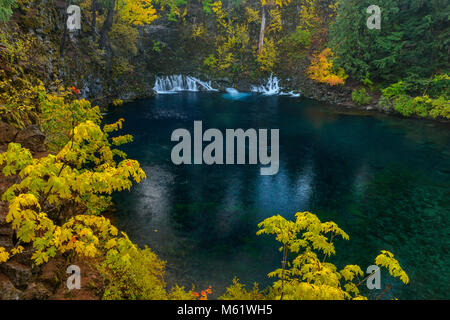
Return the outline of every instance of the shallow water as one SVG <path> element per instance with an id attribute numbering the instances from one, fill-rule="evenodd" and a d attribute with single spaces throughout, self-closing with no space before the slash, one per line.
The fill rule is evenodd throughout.
<path id="1" fill-rule="evenodd" d="M 309 211 L 317 214 L 323 221 L 333 220 L 350 235 L 350 241 L 339 240 L 336 244 L 337 255 L 331 260 L 340 267 L 349 264 L 359 264 L 364 271 L 382 248 L 392 251 L 410 277 L 411 283 L 406 286 L 382 272 L 382 288 L 391 282 L 394 286 L 383 298 L 416 299 L 450 299 L 449 258 L 450 236 L 450 129 L 448 125 L 422 120 L 406 119 L 351 111 L 311 100 L 281 96 L 252 95 L 234 100 L 220 93 L 182 93 L 160 96 L 111 109 L 106 117 L 109 122 L 121 117 L 126 120 L 123 132 L 134 135 L 135 142 L 123 148 L 130 157 L 139 160 L 149 179 L 127 192 L 114 195 L 117 208 L 115 223 L 140 245 L 147 245 L 167 261 L 168 280 L 202 289 L 212 284 L 215 298 L 222 293 L 235 276 L 250 286 L 255 280 L 263 287 L 271 282 L 265 275 L 279 266 L 281 258 L 277 243 L 269 236 L 256 236 L 257 224 L 267 217 L 279 214 L 291 219 L 297 211 Z M 203 120 L 203 129 L 218 128 L 223 132 L 227 128 L 280 128 L 280 170 L 276 176 L 260 176 L 260 165 L 194 165 L 176 166 L 172 164 L 170 154 L 175 142 L 170 141 L 172 131 L 178 128 L 193 129 L 193 120 Z M 370 297 L 376 297 L 382 290 L 364 291 Z"/>

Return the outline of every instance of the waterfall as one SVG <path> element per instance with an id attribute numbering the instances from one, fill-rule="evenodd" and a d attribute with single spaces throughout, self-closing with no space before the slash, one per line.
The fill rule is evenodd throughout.
<path id="1" fill-rule="evenodd" d="M 279 85 L 279 81 L 277 77 L 272 74 L 271 74 L 265 85 L 257 86 L 252 86 L 251 89 L 252 92 L 262 93 L 265 95 L 274 95 L 279 94 L 281 89 Z"/>
<path id="2" fill-rule="evenodd" d="M 159 94 L 170 93 L 174 93 L 182 91 L 189 91 L 193 92 L 202 91 L 219 91 L 211 86 L 211 82 L 204 82 L 196 78 L 191 76 L 177 75 L 172 75 L 168 76 L 156 77 L 155 84 L 153 89 Z"/>
<path id="3" fill-rule="evenodd" d="M 292 97 L 299 97 L 301 93 L 294 93 L 294 91 L 286 92 L 282 92 L 283 87 L 280 87 L 279 83 L 279 79 L 271 74 L 269 78 L 267 80 L 265 85 L 255 86 L 251 86 L 251 90 L 252 92 L 261 93 L 265 95 L 288 95 Z"/>

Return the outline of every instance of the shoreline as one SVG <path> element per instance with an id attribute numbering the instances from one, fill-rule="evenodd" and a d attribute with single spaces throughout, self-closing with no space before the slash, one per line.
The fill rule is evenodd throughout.
<path id="1" fill-rule="evenodd" d="M 305 94 L 300 90 L 300 97 L 292 97 L 290 98 L 303 99 L 308 99 L 333 105 L 342 110 L 356 111 L 373 115 L 378 114 L 393 117 L 400 119 L 412 119 L 430 121 L 434 123 L 440 123 L 450 125 L 450 119 L 448 119 L 413 116 L 406 117 L 395 111 L 387 111 L 379 107 L 378 103 L 378 99 L 373 103 L 363 106 L 358 106 L 351 101 L 351 92 L 349 98 L 350 100 L 344 99 L 348 101 L 339 101 L 327 99 L 319 99 L 315 96 L 310 94 Z M 153 90 L 147 95 L 140 95 L 133 98 L 125 98 L 124 96 L 134 95 L 132 91 L 130 91 L 120 95 L 114 95 L 113 97 L 122 99 L 123 97 L 124 104 L 153 98 L 161 94 Z M 173 93 L 191 92 L 194 93 L 198 92 L 205 93 L 214 93 L 223 94 L 227 93 L 225 90 L 225 86 L 221 85 L 218 90 L 213 92 L 203 90 L 195 91 L 178 91 Z M 248 93 L 255 94 L 255 93 L 238 85 L 239 86 L 231 86 L 228 88 L 234 88 L 241 93 Z M 100 104 L 101 109 L 105 110 L 111 106 L 114 98 L 112 98 Z M 327 92 L 334 92 L 338 89 L 351 90 L 350 87 L 343 87 L 337 88 L 329 87 Z M 246 84 L 246 87 L 250 88 L 252 84 Z M 274 94 L 274 96 L 284 96 L 279 94 Z M 216 81 L 215 79 L 211 79 L 211 81 Z M 319 87 L 324 85 L 318 84 Z M 291 90 L 288 86 L 286 89 Z"/>

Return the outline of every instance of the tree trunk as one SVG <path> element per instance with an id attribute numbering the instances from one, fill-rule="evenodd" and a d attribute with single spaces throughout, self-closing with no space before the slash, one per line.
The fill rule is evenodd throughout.
<path id="1" fill-rule="evenodd" d="M 111 29 L 113 23 L 114 17 L 114 7 L 110 8 L 108 11 L 106 19 L 100 31 L 100 36 L 99 45 L 100 49 L 104 49 L 106 46 L 108 38 L 108 34 Z"/>
<path id="2" fill-rule="evenodd" d="M 265 6 L 262 6 L 262 13 L 261 26 L 259 39 L 258 48 L 258 53 L 259 55 L 262 54 L 263 47 L 264 43 L 264 38 L 266 23 L 266 19 Z"/>

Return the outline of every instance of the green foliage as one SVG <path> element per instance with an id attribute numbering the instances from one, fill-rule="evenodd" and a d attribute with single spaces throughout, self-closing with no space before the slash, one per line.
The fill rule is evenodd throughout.
<path id="1" fill-rule="evenodd" d="M 297 27 L 296 31 L 289 36 L 289 38 L 294 45 L 299 46 L 305 47 L 309 47 L 311 43 L 311 32 L 307 30 Z"/>
<path id="2" fill-rule="evenodd" d="M 384 97 L 389 99 L 395 97 L 395 96 L 404 95 L 406 92 L 406 87 L 403 81 L 399 81 L 399 82 L 393 84 L 382 90 L 382 94 Z"/>
<path id="3" fill-rule="evenodd" d="M 163 261 L 159 260 L 157 256 L 147 248 L 140 250 L 133 246 L 128 246 L 125 250 L 121 250 L 120 254 L 114 250 L 110 250 L 107 254 L 105 259 L 99 268 L 106 282 L 103 299 L 110 300 L 135 300 L 139 299 L 152 300 L 162 300 L 166 295 L 164 277 L 164 269 L 165 265 Z"/>
<path id="4" fill-rule="evenodd" d="M 111 74 L 114 78 L 119 78 L 129 76 L 127 77 L 132 77 L 133 73 L 135 69 L 133 64 L 130 62 L 129 58 L 121 56 L 119 56 L 112 59 Z"/>
<path id="5" fill-rule="evenodd" d="M 161 52 L 160 41 L 153 41 L 153 46 L 152 50 L 155 52 L 161 53 L 159 52 Z"/>
<path id="6" fill-rule="evenodd" d="M 48 145 L 50 150 L 57 151 L 61 149 L 69 141 L 71 132 L 73 128 L 83 122 L 90 120 L 96 124 L 100 124 L 101 115 L 98 107 L 92 107 L 89 101 L 82 99 L 74 99 L 74 93 L 61 87 L 57 93 L 49 94 L 43 90 L 40 95 L 40 121 L 41 127 L 46 135 Z"/>
<path id="7" fill-rule="evenodd" d="M 430 111 L 429 110 L 429 115 L 433 118 L 437 118 L 441 117 L 446 119 L 450 119 L 450 103 L 448 99 L 442 96 L 440 97 L 432 100 L 432 107 Z"/>
<path id="8" fill-rule="evenodd" d="M 284 68 L 288 69 L 292 66 L 299 65 L 299 60 L 305 58 L 313 41 L 313 33 L 317 31 L 322 22 L 327 19 L 328 6 L 318 0 L 303 0 L 293 1 L 289 0 L 271 1 L 240 1 L 225 0 L 221 1 L 212 1 L 211 10 L 216 21 L 215 28 L 205 33 L 211 37 L 209 42 L 204 42 L 207 47 L 214 38 L 215 45 L 202 57 L 203 64 L 214 76 L 226 76 L 237 80 L 244 77 L 250 80 L 262 77 L 270 73 L 275 73 Z M 263 12 L 265 17 L 265 27 L 261 27 Z M 261 31 L 264 35 L 263 40 L 260 44 Z M 210 25 L 201 20 L 202 24 L 209 27 Z M 200 25 L 200 21 L 195 23 Z"/>
<path id="9" fill-rule="evenodd" d="M 450 101 L 444 97 L 440 97 L 436 99 L 433 99 L 426 95 L 413 98 L 407 95 L 403 94 L 395 97 L 392 101 L 394 110 L 405 116 L 411 116 L 415 115 L 421 117 L 443 118 L 450 119 Z"/>
<path id="10" fill-rule="evenodd" d="M 217 60 L 213 54 L 211 54 L 205 58 L 203 62 L 204 65 L 210 69 L 213 70 L 216 68 L 217 64 Z"/>
<path id="11" fill-rule="evenodd" d="M 259 290 L 257 282 L 256 284 L 255 282 L 251 291 L 247 291 L 245 285 L 241 284 L 237 278 L 234 278 L 231 286 L 226 289 L 226 293 L 218 299 L 225 300 L 262 300 L 266 299 L 265 294 Z"/>
<path id="12" fill-rule="evenodd" d="M 280 52 L 286 53 L 290 58 L 295 59 L 301 59 L 305 57 L 307 50 L 311 44 L 311 32 L 307 30 L 300 27 L 297 27 L 296 31 L 282 38 L 280 42 L 279 48 Z"/>
<path id="13" fill-rule="evenodd" d="M 212 1 L 214 0 L 203 0 L 202 2 L 203 10 L 207 15 L 212 14 L 212 8 L 211 10 L 212 5 Z"/>
<path id="14" fill-rule="evenodd" d="M 22 34 L 15 32 L 6 32 L 3 28 L 0 32 L 0 41 L 1 45 L 0 54 L 0 119 L 20 129 L 31 124 L 37 124 L 40 110 L 40 98 L 45 92 L 44 86 L 35 73 L 40 67 L 40 61 L 36 51 L 38 51 L 39 44 L 33 36 L 26 34 Z"/>
<path id="15" fill-rule="evenodd" d="M 428 77 L 437 71 L 449 69 L 448 48 L 450 33 L 447 14 L 450 10 L 450 2 L 443 0 L 427 1 L 380 0 L 375 3 L 369 0 L 339 1 L 336 20 L 330 28 L 331 49 L 337 54 L 336 64 L 344 69 L 355 78 L 360 79 L 369 71 L 374 80 L 380 81 L 395 82 L 407 77 Z M 367 29 L 366 22 L 368 15 L 365 9 L 373 4 L 378 5 L 381 9 L 381 29 Z"/>
<path id="16" fill-rule="evenodd" d="M 391 111 L 393 110 L 393 106 L 390 100 L 390 99 L 387 98 L 383 96 L 382 95 L 378 101 L 378 106 L 379 106 L 381 110 L 387 111 Z"/>
<path id="17" fill-rule="evenodd" d="M 17 7 L 16 0 L 0 0 L 0 22 L 7 22 L 12 14 L 12 8 Z"/>
<path id="18" fill-rule="evenodd" d="M 274 70 L 275 65 L 278 61 L 278 54 L 277 50 L 276 45 L 273 39 L 267 38 L 266 39 L 261 54 L 257 55 L 257 60 L 261 71 L 270 72 Z"/>
<path id="19" fill-rule="evenodd" d="M 139 33 L 137 29 L 129 24 L 117 22 L 112 27 L 109 35 L 111 46 L 114 52 L 121 57 L 130 58 L 137 55 L 138 50 L 137 47 Z"/>
<path id="20" fill-rule="evenodd" d="M 217 31 L 215 37 L 215 44 L 214 48 L 215 52 L 210 54 L 204 58 L 203 63 L 208 69 L 213 74 L 224 76 L 242 75 L 243 72 L 248 72 L 248 68 L 253 62 L 252 49 L 250 46 L 251 41 L 249 31 L 249 26 L 247 21 L 240 21 L 235 18 L 231 18 L 230 14 L 222 7 L 222 1 L 217 1 L 212 4 L 211 10 L 214 14 Z"/>
<path id="21" fill-rule="evenodd" d="M 38 122 L 39 102 L 43 95 L 45 95 L 45 89 L 41 83 L 34 85 L 29 81 L 21 78 L 17 78 L 14 80 L 10 79 L 0 82 L 0 118 L 18 128 L 23 128 L 28 125 Z"/>
<path id="22" fill-rule="evenodd" d="M 371 89 L 373 88 L 373 84 L 374 84 L 370 79 L 370 74 L 368 71 L 365 76 L 361 79 L 361 83 L 366 86 L 370 88 Z"/>
<path id="23" fill-rule="evenodd" d="M 4 165 L 2 172 L 4 176 L 9 176 L 17 174 L 19 171 L 23 170 L 26 166 L 32 162 L 32 156 L 28 149 L 22 148 L 20 144 L 14 143 L 10 143 L 8 146 L 7 151 L 1 154 L 0 155 L 0 165 Z"/>
<path id="24" fill-rule="evenodd" d="M 448 98 L 450 98 L 450 75 L 447 73 L 442 73 L 429 78 L 408 77 L 403 80 L 404 84 L 405 92 L 413 96 L 426 94 L 434 98 L 441 96 Z"/>
<path id="25" fill-rule="evenodd" d="M 448 98 L 448 87 L 445 85 L 448 84 L 449 78 L 447 74 L 442 75 L 438 75 L 430 79 L 421 81 L 422 83 L 428 86 L 420 89 L 426 92 L 427 88 L 434 96 L 441 94 L 435 98 L 426 94 L 415 97 L 411 97 L 408 92 L 416 91 L 414 84 L 410 82 L 408 83 L 401 81 L 393 84 L 382 90 L 382 96 L 379 103 L 384 109 L 393 109 L 404 116 L 413 116 L 437 118 L 450 119 L 450 102 Z"/>
<path id="26" fill-rule="evenodd" d="M 428 88 L 427 92 L 433 97 L 442 96 L 448 98 L 446 99 L 450 98 L 450 75 L 448 74 L 438 74 L 431 78 Z"/>
<path id="27" fill-rule="evenodd" d="M 413 99 L 410 97 L 404 94 L 397 96 L 394 98 L 393 103 L 394 110 L 405 116 L 411 116 L 415 114 L 416 114 L 416 106 Z"/>
<path id="28" fill-rule="evenodd" d="M 160 11 L 166 11 L 168 20 L 171 21 L 175 22 L 181 19 L 182 17 L 183 19 L 186 14 L 186 9 L 187 1 L 185 0 L 155 0 L 155 3 L 159 5 Z M 182 12 L 182 10 L 183 5 L 185 7 Z"/>
<path id="29" fill-rule="evenodd" d="M 372 98 L 367 92 L 365 88 L 361 88 L 360 90 L 353 90 L 352 94 L 352 98 L 353 102 L 359 106 L 361 106 L 369 104 L 371 102 Z"/>

